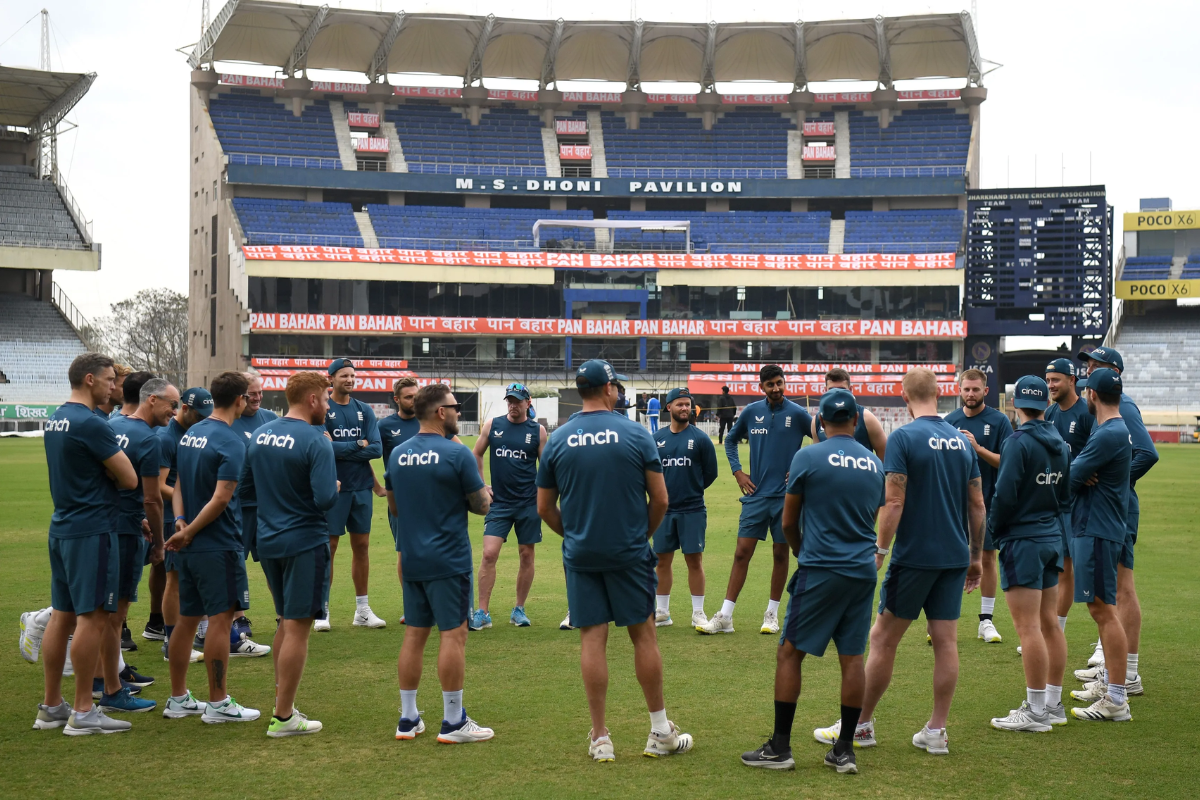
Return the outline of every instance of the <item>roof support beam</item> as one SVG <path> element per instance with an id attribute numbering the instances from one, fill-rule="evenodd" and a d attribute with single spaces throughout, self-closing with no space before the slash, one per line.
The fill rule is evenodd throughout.
<path id="1" fill-rule="evenodd" d="M 640 61 L 644 28 L 644 20 L 638 19 L 632 23 L 632 34 L 629 55 L 629 62 L 627 80 L 627 90 L 640 91 Z"/>
<path id="2" fill-rule="evenodd" d="M 197 69 L 206 57 L 210 55 L 213 48 L 223 29 L 233 16 L 239 4 L 239 0 L 229 0 L 202 34 L 200 41 L 195 46 L 192 53 L 188 59 L 189 66 L 193 69 Z"/>
<path id="3" fill-rule="evenodd" d="M 701 91 L 713 91 L 715 82 L 713 70 L 714 70 L 715 54 L 718 26 L 715 21 L 710 21 L 708 25 L 701 79 Z"/>
<path id="4" fill-rule="evenodd" d="M 961 15 L 962 27 L 964 32 L 968 53 L 967 77 L 968 85 L 981 85 L 983 73 L 982 62 L 972 18 L 969 12 L 963 11 Z"/>
<path id="5" fill-rule="evenodd" d="M 555 21 L 551 38 L 545 53 L 539 84 L 539 89 L 545 89 L 552 83 L 556 83 L 555 69 L 557 54 L 561 44 L 565 28 L 565 20 L 560 18 Z"/>
<path id="6" fill-rule="evenodd" d="M 395 13 L 388 30 L 382 39 L 372 59 L 371 65 L 367 74 L 369 82 L 375 82 L 379 76 L 386 76 L 388 60 L 393 46 L 405 21 L 406 13 L 402 10 Z"/>
<path id="7" fill-rule="evenodd" d="M 303 64 L 306 68 L 306 57 L 309 49 L 325 20 L 329 11 L 328 4 L 319 6 L 315 15 L 296 44 L 284 68 L 285 73 L 289 76 L 294 77 L 298 68 Z"/>
<path id="8" fill-rule="evenodd" d="M 879 61 L 879 73 L 878 82 L 881 89 L 891 89 L 893 83 L 891 74 L 890 61 L 890 53 L 883 16 L 876 16 L 875 23 L 877 48 Z"/>
<path id="9" fill-rule="evenodd" d="M 793 91 L 804 91 L 807 85 L 807 74 L 806 49 L 804 23 L 801 19 L 794 22 L 794 84 Z"/>
<path id="10" fill-rule="evenodd" d="M 35 138 L 40 138 L 53 134 L 58 124 L 83 97 L 97 77 L 97 73 L 91 72 L 82 75 L 73 83 L 33 121 L 29 129 L 30 135 Z"/>
<path id="11" fill-rule="evenodd" d="M 476 41 L 468 68 L 464 78 L 464 86 L 471 86 L 476 81 L 482 81 L 482 61 L 491 37 L 496 18 L 494 14 L 489 14 L 484 20 L 484 24 Z"/>

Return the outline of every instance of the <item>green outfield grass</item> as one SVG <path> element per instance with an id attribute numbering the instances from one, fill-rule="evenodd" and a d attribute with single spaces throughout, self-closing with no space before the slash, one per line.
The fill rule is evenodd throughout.
<path id="1" fill-rule="evenodd" d="M 514 542 L 503 550 L 492 607 L 496 628 L 469 636 L 465 704 L 472 717 L 496 730 L 495 740 L 474 746 L 438 746 L 432 733 L 410 743 L 393 740 L 398 701 L 395 663 L 404 628 L 396 623 L 402 608 L 384 502 L 377 499 L 372 550 L 371 606 L 389 622 L 386 630 L 354 629 L 348 548 L 340 555 L 331 598 L 333 632 L 314 635 L 297 705 L 326 726 L 316 737 L 270 741 L 263 722 L 206 727 L 197 719 L 165 720 L 159 715 L 169 687 L 157 643 L 141 639 L 149 595 L 131 609 L 130 625 L 141 648 L 127 659 L 160 681 L 142 695 L 160 701 L 156 712 L 132 716 L 132 733 L 80 739 L 30 729 L 41 694 L 41 666 L 23 662 L 16 649 L 18 614 L 50 603 L 45 534 L 51 510 L 41 441 L 0 439 L 0 630 L 8 630 L 0 647 L 0 749 L 8 766 L 0 772 L 0 797 L 467 797 L 500 798 L 596 796 L 673 798 L 724 797 L 1195 797 L 1192 772 L 1200 746 L 1200 725 L 1191 691 L 1200 681 L 1195 648 L 1200 601 L 1196 559 L 1200 447 L 1160 446 L 1161 462 L 1139 485 L 1142 512 L 1136 569 L 1145 618 L 1140 657 L 1146 695 L 1132 699 L 1132 724 L 1072 723 L 1043 736 L 995 731 L 987 723 L 1024 699 L 1024 682 L 1007 607 L 999 600 L 995 616 L 1004 644 L 986 645 L 976 639 L 978 593 L 967 597 L 960 627 L 961 677 L 949 724 L 951 755 L 938 759 L 912 747 L 910 737 L 926 721 L 931 701 L 932 657 L 919 622 L 901 645 L 893 684 L 877 711 L 878 748 L 858 752 L 859 776 L 840 776 L 820 764 L 826 750 L 811 739 L 811 728 L 832 723 L 839 713 L 837 659 L 808 659 L 793 738 L 796 772 L 766 773 L 742 767 L 738 755 L 761 744 L 773 731 L 772 688 L 776 640 L 758 633 L 770 570 L 769 551 L 760 547 L 735 616 L 736 635 L 701 637 L 684 624 L 690 609 L 682 559 L 676 565 L 673 628 L 660 629 L 668 713 L 697 740 L 693 753 L 657 761 L 640 757 L 649 723 L 626 636 L 615 630 L 610 639 L 609 718 L 618 761 L 595 765 L 585 755 L 589 720 L 578 667 L 579 635 L 556 630 L 566 608 L 559 538 L 547 530 L 538 552 L 538 571 L 527 607 L 534 627 L 518 630 L 506 624 L 518 560 Z M 728 577 L 737 525 L 736 486 L 726 468 L 708 495 L 707 613 L 717 611 Z M 238 701 L 269 713 L 273 699 L 271 659 L 234 660 L 228 683 Z M 262 572 L 252 561 L 249 570 L 255 639 L 270 644 L 274 617 Z M 1067 629 L 1071 669 L 1082 666 L 1097 635 L 1084 607 L 1075 607 Z M 432 639 L 418 703 L 435 732 L 441 716 Z M 203 665 L 193 665 L 190 684 L 199 696 L 205 688 Z M 471 533 L 478 565 L 482 520 L 472 516 Z"/>

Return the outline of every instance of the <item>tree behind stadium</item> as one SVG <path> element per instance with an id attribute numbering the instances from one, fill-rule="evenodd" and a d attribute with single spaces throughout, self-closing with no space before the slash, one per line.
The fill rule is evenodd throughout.
<path id="1" fill-rule="evenodd" d="M 146 370 L 166 379 L 177 386 L 185 385 L 187 376 L 188 308 L 187 296 L 166 288 L 142 290 L 133 297 L 111 305 L 111 314 L 97 319 L 92 326 L 91 337 L 102 350 L 118 361 L 139 370 Z"/>

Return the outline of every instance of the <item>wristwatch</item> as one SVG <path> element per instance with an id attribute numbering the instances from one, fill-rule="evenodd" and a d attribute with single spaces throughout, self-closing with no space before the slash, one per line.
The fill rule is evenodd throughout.
<path id="1" fill-rule="evenodd" d="M 877 546 L 876 545 L 875 552 L 877 555 L 886 556 L 890 551 L 890 549 Z"/>

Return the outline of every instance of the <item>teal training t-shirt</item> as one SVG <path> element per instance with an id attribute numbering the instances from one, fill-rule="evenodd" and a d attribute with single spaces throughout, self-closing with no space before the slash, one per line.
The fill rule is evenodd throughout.
<path id="1" fill-rule="evenodd" d="M 177 454 L 178 488 L 183 494 L 184 516 L 189 525 L 212 498 L 218 481 L 238 481 L 246 454 L 242 438 L 228 424 L 214 417 L 209 417 L 192 426 L 180 439 Z M 198 533 L 186 550 L 190 552 L 243 551 L 244 547 L 240 529 L 240 509 L 236 491 L 227 506 L 215 520 Z"/>
<path id="2" fill-rule="evenodd" d="M 937 416 L 925 416 L 893 431 L 888 440 L 884 463 L 884 472 L 908 475 L 904 507 L 896 534 L 891 560 L 894 565 L 928 569 L 957 569 L 969 566 L 969 480 L 980 477 L 979 461 L 969 442 L 954 426 Z"/>
<path id="3" fill-rule="evenodd" d="M 593 411 L 576 413 L 550 435 L 543 453 L 537 478 L 538 488 L 557 489 L 564 528 L 563 559 L 565 567 L 578 571 L 600 571 L 621 570 L 650 556 L 645 471 L 662 472 L 655 441 L 644 427 L 615 412 Z"/>
<path id="4" fill-rule="evenodd" d="M 326 419 L 326 429 L 331 436 L 342 493 L 371 489 L 374 485 L 374 472 L 369 461 L 382 457 L 382 446 L 375 416 L 371 407 L 351 396 L 345 405 L 338 404 L 330 397 Z M 368 442 L 367 447 L 360 447 L 358 442 L 364 440 Z"/>
<path id="5" fill-rule="evenodd" d="M 1044 413 L 1044 419 L 1053 425 L 1069 448 L 1070 457 L 1072 461 L 1084 447 L 1095 424 L 1095 419 L 1088 409 L 1087 401 L 1081 396 L 1072 407 L 1064 411 L 1055 403 L 1051 403 Z"/>
<path id="6" fill-rule="evenodd" d="M 382 453 L 385 469 L 393 449 L 398 445 L 417 435 L 420 428 L 419 420 L 414 416 L 405 420 L 398 412 L 378 422 L 378 429 L 381 439 Z"/>
<path id="7" fill-rule="evenodd" d="M 420 433 L 394 449 L 388 463 L 387 472 L 392 486 L 399 519 L 397 549 L 402 555 L 404 581 L 429 581 L 472 572 L 472 553 L 468 530 L 468 508 L 466 497 L 484 487 L 473 453 L 465 446 L 434 433 Z"/>
<path id="8" fill-rule="evenodd" d="M 800 496 L 802 500 L 800 527 L 802 534 L 798 563 L 800 567 L 826 569 L 851 578 L 872 580 L 876 578 L 875 557 L 876 541 L 875 524 L 876 514 L 885 501 L 885 479 L 882 462 L 873 453 L 850 436 L 838 435 L 796 452 L 791 462 L 787 494 Z"/>
<path id="9" fill-rule="evenodd" d="M 785 397 L 778 407 L 772 407 L 765 398 L 745 406 L 727 435 L 725 442 L 726 454 L 732 473 L 742 469 L 738 452 L 738 444 L 743 440 L 749 440 L 750 463 L 749 478 L 756 488 L 754 494 L 739 498 L 744 503 L 763 498 L 782 497 L 786 489 L 786 475 L 793 456 L 802 446 L 803 438 L 811 433 L 812 419 L 807 411 Z"/>
<path id="10" fill-rule="evenodd" d="M 260 408 L 254 415 L 242 415 L 235 419 L 231 427 L 234 432 L 243 437 L 243 442 L 248 449 L 253 437 L 254 431 L 271 421 L 278 419 L 278 415 L 272 411 Z M 248 502 L 240 502 L 240 507 L 256 507 L 256 502 L 252 499 Z"/>
<path id="11" fill-rule="evenodd" d="M 109 421 L 117 442 L 130 460 L 138 477 L 138 485 L 134 490 L 120 490 L 117 534 L 122 535 L 142 535 L 142 521 L 145 517 L 142 477 L 158 477 L 161 467 L 160 439 L 155 430 L 145 421 L 136 417 L 122 416 Z"/>
<path id="12" fill-rule="evenodd" d="M 1013 429 L 1010 421 L 1006 415 L 994 408 L 985 405 L 981 412 L 970 418 L 961 407 L 946 415 L 945 422 L 958 429 L 969 431 L 981 447 L 998 454 L 1005 439 L 1012 435 Z M 998 470 L 981 459 L 977 458 L 985 506 L 990 506 L 995 489 L 995 483 Z"/>
<path id="13" fill-rule="evenodd" d="M 328 530 L 325 513 L 336 504 L 338 492 L 335 462 L 332 445 L 320 430 L 301 420 L 284 417 L 269 422 L 256 431 L 247 451 L 237 490 L 242 505 L 257 504 L 257 548 L 260 558 L 283 558 L 296 555 L 328 542 Z"/>
<path id="14" fill-rule="evenodd" d="M 166 482 L 167 486 L 174 488 L 177 481 L 177 453 L 179 441 L 186 432 L 173 417 L 166 426 L 155 430 L 160 440 L 160 469 L 165 466 L 169 470 Z M 169 508 L 164 513 L 165 519 L 173 516 Z"/>
<path id="15" fill-rule="evenodd" d="M 1130 433 L 1122 417 L 1115 417 L 1095 427 L 1087 443 L 1070 466 L 1070 486 L 1078 498 L 1072 510 L 1073 535 L 1078 536 L 1086 535 L 1118 542 L 1125 542 L 1131 491 L 1130 474 L 1133 451 Z M 1099 480 L 1094 486 L 1086 486 L 1085 482 L 1094 474 Z"/>
<path id="16" fill-rule="evenodd" d="M 668 513 L 686 513 L 705 510 L 704 492 L 716 479 L 718 472 L 715 448 L 710 437 L 698 428 L 689 424 L 682 432 L 674 433 L 669 425 L 659 429 L 654 436 L 669 497 Z"/>
<path id="17" fill-rule="evenodd" d="M 60 406 L 46 423 L 44 430 L 44 446 L 46 454 L 50 489 L 54 506 L 49 532 L 51 538 L 78 538 L 116 531 L 119 499 L 116 485 L 108 476 L 103 462 L 120 451 L 109 423 L 83 404 L 68 402 Z"/>
<path id="18" fill-rule="evenodd" d="M 527 418 L 524 422 L 514 423 L 506 415 L 493 418 L 489 435 L 488 447 L 491 483 L 495 507 L 506 508 L 536 506 L 537 490 L 536 484 L 538 450 L 540 446 L 540 424 L 535 420 Z"/>

